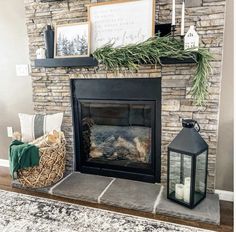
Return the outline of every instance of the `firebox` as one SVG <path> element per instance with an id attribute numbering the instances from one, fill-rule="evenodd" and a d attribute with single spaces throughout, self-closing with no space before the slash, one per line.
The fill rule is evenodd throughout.
<path id="1" fill-rule="evenodd" d="M 74 170 L 80 172 L 131 179 L 150 182 L 160 182 L 161 158 L 161 78 L 148 78 L 102 79 L 71 79 L 72 112 L 73 116 L 74 142 L 74 150 L 75 154 L 74 161 Z"/>

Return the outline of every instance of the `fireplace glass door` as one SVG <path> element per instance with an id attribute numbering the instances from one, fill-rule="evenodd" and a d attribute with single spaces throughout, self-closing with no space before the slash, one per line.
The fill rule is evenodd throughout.
<path id="1" fill-rule="evenodd" d="M 152 172 L 153 166 L 153 148 L 152 143 L 154 133 L 153 128 L 155 113 L 155 101 L 112 101 L 90 100 L 80 100 L 79 104 L 80 124 L 80 148 L 82 149 L 81 156 L 81 162 L 92 167 L 96 167 L 111 168 L 121 170 L 129 170 L 141 169 L 145 172 L 148 173 Z"/>

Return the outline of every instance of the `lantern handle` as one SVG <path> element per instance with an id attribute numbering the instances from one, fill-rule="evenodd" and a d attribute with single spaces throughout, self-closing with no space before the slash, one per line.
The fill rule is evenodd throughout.
<path id="1" fill-rule="evenodd" d="M 197 125 L 197 128 L 194 128 L 198 131 L 196 132 L 200 132 L 200 128 L 201 130 L 200 126 L 196 120 L 195 121 L 195 125 Z"/>

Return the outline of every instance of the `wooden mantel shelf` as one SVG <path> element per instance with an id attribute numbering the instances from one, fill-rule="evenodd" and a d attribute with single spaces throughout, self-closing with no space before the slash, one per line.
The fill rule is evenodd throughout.
<path id="1" fill-rule="evenodd" d="M 40 59 L 36 59 L 35 62 L 35 67 L 44 67 L 48 68 L 59 67 L 93 67 L 98 65 L 98 64 L 97 60 L 92 57 L 79 57 L 74 58 L 58 58 Z"/>
<path id="2" fill-rule="evenodd" d="M 61 67 L 94 67 L 98 65 L 98 61 L 95 58 L 91 57 L 81 57 L 77 58 L 58 58 L 40 59 L 36 59 L 35 62 L 35 67 L 44 67 L 48 68 Z M 167 58 L 161 58 L 162 65 L 163 64 L 189 64 L 196 63 L 196 60 L 192 58 L 187 58 L 182 60 L 173 58 L 169 58 L 165 57 Z"/>

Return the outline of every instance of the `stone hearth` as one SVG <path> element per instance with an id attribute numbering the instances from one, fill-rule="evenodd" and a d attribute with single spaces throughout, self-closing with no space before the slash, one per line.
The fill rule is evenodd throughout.
<path id="1" fill-rule="evenodd" d="M 65 198 L 76 200 L 104 205 L 108 205 L 115 207 L 140 211 L 156 214 L 172 216 L 179 218 L 209 223 L 219 225 L 220 223 L 220 211 L 219 196 L 216 194 L 208 193 L 205 199 L 198 205 L 194 209 L 190 209 L 175 203 L 167 199 L 166 189 L 165 185 L 159 184 L 148 183 L 137 181 L 87 174 L 73 172 L 64 177 L 63 179 L 54 185 L 46 188 L 41 188 L 35 189 L 23 187 L 17 180 L 13 181 L 13 187 L 20 188 L 27 190 L 41 192 Z"/>
<path id="2" fill-rule="evenodd" d="M 165 186 L 158 184 L 146 183 L 137 181 L 115 178 L 79 173 L 72 173 L 51 188 L 48 192 L 53 195 L 79 200 L 101 204 L 147 212 L 157 214 L 164 214 L 181 218 L 205 222 L 212 224 L 220 224 L 220 216 L 219 197 L 215 194 L 207 194 L 206 199 L 192 210 L 170 201 L 166 197 L 167 195 Z"/>
<path id="3" fill-rule="evenodd" d="M 43 36 L 43 32 L 46 24 L 66 23 L 86 21 L 87 17 L 86 5 L 91 2 L 87 0 L 78 1 L 74 0 L 58 2 L 44 3 L 37 0 L 25 0 L 26 20 L 28 31 L 30 56 L 32 72 L 31 74 L 32 78 L 34 110 L 38 113 L 47 113 L 64 112 L 63 130 L 65 133 L 67 141 L 67 171 L 73 171 L 73 159 L 74 155 L 73 148 L 72 116 L 70 98 L 70 78 L 128 78 L 132 77 L 151 78 L 162 78 L 162 130 L 161 134 L 162 138 L 161 165 L 161 181 L 166 182 L 167 156 L 167 147 L 181 128 L 181 118 L 192 118 L 198 121 L 201 126 L 201 135 L 209 145 L 208 190 L 211 191 L 215 188 L 215 176 L 216 154 L 218 135 L 218 123 L 222 54 L 225 4 L 225 0 L 203 0 L 194 5 L 188 4 L 186 10 L 185 32 L 190 25 L 194 24 L 198 33 L 199 33 L 201 46 L 207 47 L 213 54 L 216 60 L 212 61 L 213 72 L 209 79 L 209 95 L 205 106 L 201 107 L 197 107 L 193 104 L 193 100 L 189 94 L 191 83 L 195 68 L 195 64 L 155 66 L 150 65 L 142 66 L 137 73 L 131 73 L 125 70 L 120 74 L 108 72 L 102 67 L 98 69 L 72 68 L 34 68 L 35 51 L 40 47 L 44 47 Z M 167 23 L 171 22 L 171 1 L 162 0 L 158 0 L 156 6 L 156 20 L 160 23 Z M 177 23 L 177 35 L 180 31 L 179 24 L 181 13 L 181 1 L 179 0 L 176 7 Z"/>

